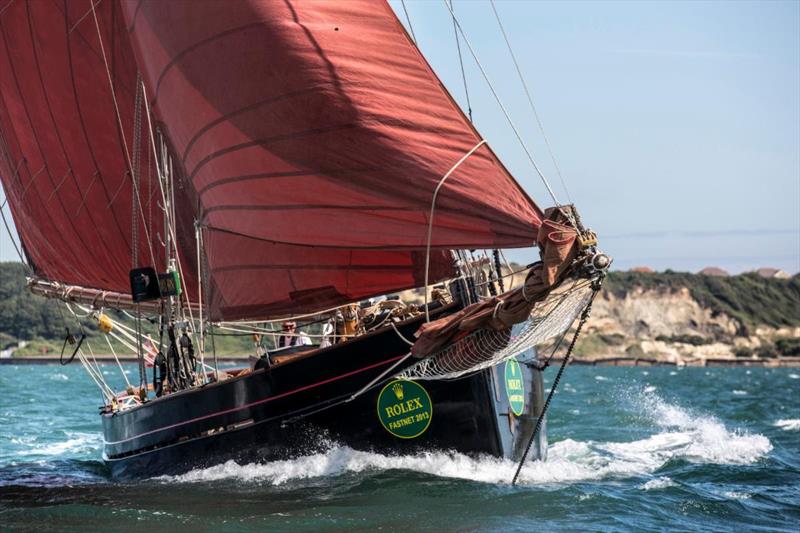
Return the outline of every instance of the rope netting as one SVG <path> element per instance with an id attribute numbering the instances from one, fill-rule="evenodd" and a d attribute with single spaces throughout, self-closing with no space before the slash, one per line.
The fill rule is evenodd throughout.
<path id="1" fill-rule="evenodd" d="M 484 329 L 478 330 L 451 344 L 403 371 L 398 377 L 408 379 L 426 380 L 439 379 L 453 379 L 485 369 L 518 355 L 531 348 L 566 332 L 590 300 L 593 291 L 591 280 L 583 279 L 565 281 L 559 288 L 550 293 L 546 299 L 536 304 L 527 320 L 508 329 L 499 331 Z"/>

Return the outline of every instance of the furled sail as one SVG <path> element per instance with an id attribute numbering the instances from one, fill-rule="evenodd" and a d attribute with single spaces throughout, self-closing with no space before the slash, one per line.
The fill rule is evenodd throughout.
<path id="1" fill-rule="evenodd" d="M 144 128 L 138 141 L 133 137 L 137 68 L 118 3 L 104 2 L 95 7 L 109 68 L 107 73 L 90 2 L 6 2 L 0 10 L 0 176 L 23 247 L 37 275 L 51 280 L 114 291 L 129 292 L 128 274 L 135 250 L 140 264 L 156 264 L 163 268 L 164 255 L 162 246 L 151 246 L 145 235 L 155 236 L 163 227 L 156 177 L 150 161 Z M 141 157 L 140 194 L 141 209 L 136 205 L 126 150 L 131 157 Z M 109 81 L 109 73 L 113 81 L 124 138 L 121 134 Z M 136 144 L 144 148 L 136 155 Z M 132 207 L 137 215 L 134 225 Z"/>
<path id="2" fill-rule="evenodd" d="M 173 143 L 177 159 L 196 192 L 197 216 L 206 233 L 206 254 L 210 270 L 213 316 L 241 316 L 273 306 L 297 309 L 342 303 L 356 296 L 419 285 L 433 193 L 445 173 L 482 141 L 406 34 L 390 7 L 384 1 L 280 1 L 194 2 L 180 1 L 123 3 L 127 24 L 154 110 Z M 485 144 L 461 164 L 440 190 L 431 242 L 434 249 L 531 246 L 535 241 L 542 214 Z M 433 263 L 444 266 L 446 255 L 439 251 Z"/>

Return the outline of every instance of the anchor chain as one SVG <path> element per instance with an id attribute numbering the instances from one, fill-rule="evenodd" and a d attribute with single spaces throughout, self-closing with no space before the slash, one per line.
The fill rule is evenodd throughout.
<path id="1" fill-rule="evenodd" d="M 580 320 L 574 334 L 549 393 L 542 410 L 538 418 L 533 432 L 527 444 L 512 481 L 512 485 L 515 485 L 517 481 L 522 468 L 526 460 L 531 447 L 539 432 L 543 421 L 561 378 L 570 359 L 578 338 L 584 325 L 587 321 L 590 315 L 594 299 L 601 287 L 603 278 L 601 277 L 595 281 L 592 287 L 593 291 L 588 302 L 581 315 Z"/>

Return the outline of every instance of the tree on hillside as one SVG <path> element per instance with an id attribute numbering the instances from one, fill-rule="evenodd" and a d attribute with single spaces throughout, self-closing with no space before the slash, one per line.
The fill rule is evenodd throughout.
<path id="1" fill-rule="evenodd" d="M 38 337 L 55 339 L 63 337 L 65 332 L 66 324 L 57 307 L 57 303 L 35 295 L 28 291 L 25 285 L 26 268 L 23 264 L 14 262 L 0 263 L 0 332 L 21 340 L 30 340 Z"/>

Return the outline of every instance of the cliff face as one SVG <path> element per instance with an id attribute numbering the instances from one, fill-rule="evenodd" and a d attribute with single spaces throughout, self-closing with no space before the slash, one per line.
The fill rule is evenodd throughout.
<path id="1" fill-rule="evenodd" d="M 640 287 L 636 287 L 620 297 L 607 291 L 600 294 L 594 307 L 593 313 L 592 328 L 608 333 L 618 333 L 628 337 L 645 339 L 660 336 L 679 336 L 690 335 L 713 339 L 734 337 L 741 328 L 739 322 L 726 315 L 704 307 L 692 297 L 689 289 L 685 287 L 674 290 L 647 290 Z"/>
<path id="2" fill-rule="evenodd" d="M 800 283 L 797 276 L 788 280 L 759 278 L 750 274 L 725 278 L 677 273 L 611 273 L 606 288 L 597 298 L 585 337 L 581 341 L 578 356 L 592 358 L 627 355 L 658 358 L 675 362 L 707 357 L 770 357 L 796 355 L 800 346 Z"/>

